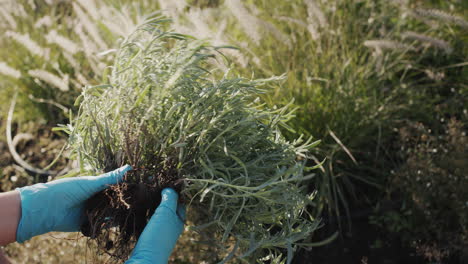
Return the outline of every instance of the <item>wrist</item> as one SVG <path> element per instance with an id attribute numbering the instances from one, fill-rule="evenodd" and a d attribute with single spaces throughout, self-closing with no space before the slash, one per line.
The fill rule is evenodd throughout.
<path id="1" fill-rule="evenodd" d="M 16 233 L 16 242 L 22 243 L 30 239 L 35 236 L 43 234 L 51 231 L 50 226 L 52 223 L 44 221 L 42 216 L 45 212 L 43 211 L 53 209 L 51 208 L 44 208 L 40 205 L 46 202 L 35 195 L 38 193 L 38 189 L 47 188 L 45 184 L 35 184 L 37 185 L 22 187 L 24 188 L 17 188 L 16 190 L 19 194 L 20 199 L 21 209 L 20 217 Z"/>
<path id="2" fill-rule="evenodd" d="M 16 241 L 16 232 L 21 216 L 21 202 L 20 195 L 18 191 L 13 191 L 9 192 L 0 194 L 0 208 L 3 208 L 0 212 L 0 231 L 2 235 L 0 238 L 0 245 L 5 245 L 12 242 Z"/>

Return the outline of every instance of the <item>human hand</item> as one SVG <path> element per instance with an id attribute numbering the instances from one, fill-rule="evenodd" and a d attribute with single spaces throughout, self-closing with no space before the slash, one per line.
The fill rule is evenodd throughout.
<path id="1" fill-rule="evenodd" d="M 20 192 L 21 200 L 21 219 L 18 225 L 16 236 L 16 241 L 21 243 L 35 236 L 53 231 L 59 231 L 68 232 L 79 231 L 81 223 L 84 219 L 84 208 L 86 200 L 96 193 L 106 188 L 110 185 L 119 183 L 127 171 L 132 170 L 131 166 L 127 165 L 118 169 L 99 176 L 88 176 L 69 178 L 57 180 L 46 183 L 42 183 L 16 189 Z"/>
<path id="2" fill-rule="evenodd" d="M 183 230 L 185 218 L 185 206 L 178 204 L 178 195 L 172 188 L 166 188 L 161 192 L 162 196 L 161 202 L 142 233 L 134 249 L 130 258 L 125 264 L 154 264 L 167 263 L 170 255 L 177 241 Z"/>

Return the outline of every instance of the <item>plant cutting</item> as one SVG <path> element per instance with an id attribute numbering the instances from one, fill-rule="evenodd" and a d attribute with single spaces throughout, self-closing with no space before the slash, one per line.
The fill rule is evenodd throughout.
<path id="1" fill-rule="evenodd" d="M 275 258 L 291 262 L 294 250 L 299 247 L 313 245 L 305 242 L 320 224 L 309 211 L 314 195 L 307 192 L 305 181 L 315 176 L 306 165 L 309 150 L 319 142 L 300 138 L 291 143 L 282 136 L 281 129 L 289 129 L 286 123 L 293 115 L 293 111 L 286 107 L 270 109 L 260 102 L 259 96 L 266 91 L 261 88 L 280 79 L 279 77 L 253 80 L 232 76 L 228 72 L 218 79 L 210 60 L 219 59 L 218 50 L 195 38 L 164 30 L 166 19 L 154 18 L 149 20 L 124 40 L 116 53 L 116 59 L 106 84 L 84 88 L 78 100 L 79 112 L 66 129 L 70 135 L 70 146 L 83 172 L 109 171 L 124 164 L 130 164 L 134 169 L 126 173 L 124 182 L 110 187 L 88 200 L 85 213 L 87 217 L 81 232 L 97 241 L 100 248 L 117 259 L 125 260 L 159 202 L 161 189 L 171 187 L 180 193 L 181 201 L 187 205 L 189 229 L 199 232 L 209 229 L 212 240 L 221 250 L 224 261 L 234 258 L 250 262 L 254 259 L 260 261 Z"/>

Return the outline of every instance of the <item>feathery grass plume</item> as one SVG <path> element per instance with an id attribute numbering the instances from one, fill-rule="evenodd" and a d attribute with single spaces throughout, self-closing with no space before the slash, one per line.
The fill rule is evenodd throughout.
<path id="1" fill-rule="evenodd" d="M 194 26 L 181 29 L 188 34 L 192 34 L 192 31 L 191 30 L 195 29 L 198 34 L 193 34 L 199 36 L 197 37 L 211 39 L 213 36 L 213 30 L 209 28 L 210 23 L 207 18 L 214 17 L 213 12 L 219 12 L 219 9 L 209 8 L 192 8 L 184 14 L 187 16 L 189 22 Z M 239 2 L 233 4 L 237 5 L 240 3 L 240 8 L 239 12 L 246 14 L 251 17 L 251 20 L 255 26 L 259 25 L 267 32 L 271 33 L 271 35 L 288 46 L 291 47 L 291 41 L 288 35 L 279 30 L 273 23 L 258 18 L 251 14 L 250 15 L 244 12 L 250 12 Z M 219 38 L 220 34 L 217 34 L 217 38 L 213 38 L 213 45 L 222 45 L 228 43 L 225 39 Z M 217 27 L 219 33 L 222 27 Z M 251 8 L 253 9 L 256 7 L 252 5 Z M 238 18 L 235 13 L 236 18 Z"/>
<path id="2" fill-rule="evenodd" d="M 281 16 L 277 18 L 278 20 L 283 21 L 294 23 L 301 26 L 305 28 L 307 28 L 308 24 L 303 21 L 299 19 L 294 18 L 285 16 Z"/>
<path id="3" fill-rule="evenodd" d="M 99 10 L 94 0 L 76 0 L 86 11 L 91 17 L 94 21 L 98 21 L 100 18 Z"/>
<path id="4" fill-rule="evenodd" d="M 143 22 L 143 17 L 144 17 L 141 13 L 142 6 L 141 3 L 137 2 L 130 4 L 124 5 L 118 8 L 111 5 L 101 4 L 97 5 L 94 0 L 81 0 L 77 2 L 81 3 L 80 4 L 92 18 L 95 23 L 104 25 L 106 29 L 110 31 L 116 36 L 121 37 L 125 37 L 135 30 L 137 25 Z"/>
<path id="5" fill-rule="evenodd" d="M 261 67 L 261 61 L 259 57 L 250 49 L 250 46 L 248 42 L 243 41 L 241 42 L 236 43 L 243 51 L 247 52 L 250 56 L 251 57 L 247 59 L 246 57 L 245 62 L 245 64 L 240 64 L 244 67 L 246 67 L 248 62 L 252 61 L 253 62 L 259 67 Z M 240 51 L 239 54 L 242 54 Z"/>
<path id="6" fill-rule="evenodd" d="M 73 2 L 73 9 L 75 12 L 80 22 L 94 41 L 94 42 L 101 51 L 108 49 L 107 45 L 104 40 L 103 40 L 95 23 L 91 22 L 93 21 L 77 3 Z"/>
<path id="7" fill-rule="evenodd" d="M 391 0 L 390 3 L 394 5 L 394 6 L 406 8 L 409 4 L 409 0 Z"/>
<path id="8" fill-rule="evenodd" d="M 452 23 L 460 26 L 465 29 L 468 29 L 468 21 L 461 17 L 456 15 L 450 14 L 441 10 L 435 9 L 431 9 L 415 8 L 412 13 L 416 16 L 425 17 L 426 17 L 434 19 L 448 23 Z"/>
<path id="9" fill-rule="evenodd" d="M 77 53 L 80 49 L 80 47 L 73 41 L 65 37 L 58 34 L 56 30 L 50 30 L 46 36 L 48 43 L 53 43 L 58 45 L 59 46 L 66 52 L 73 54 Z"/>
<path id="10" fill-rule="evenodd" d="M 403 32 L 401 35 L 403 39 L 420 41 L 431 46 L 442 50 L 447 54 L 451 54 L 453 50 L 451 46 L 448 42 L 441 39 L 436 38 L 432 37 L 419 33 L 411 31 L 406 31 L 408 32 Z"/>
<path id="11" fill-rule="evenodd" d="M 292 44 L 290 37 L 291 36 L 289 36 L 281 31 L 272 23 L 259 19 L 259 21 L 258 22 L 279 41 L 280 41 L 290 48 L 291 48 Z"/>
<path id="12" fill-rule="evenodd" d="M 371 48 L 373 48 L 379 51 L 388 50 L 412 50 L 413 48 L 409 45 L 396 41 L 391 40 L 379 39 L 377 40 L 368 40 L 364 41 L 364 46 Z"/>
<path id="13" fill-rule="evenodd" d="M 141 23 L 140 16 L 137 16 L 136 21 L 132 20 L 130 12 L 125 8 L 121 10 L 117 10 L 116 8 L 110 7 L 106 5 L 102 5 L 99 10 L 99 13 L 101 16 L 100 20 L 104 26 L 105 25 L 107 29 L 117 36 L 124 37 L 128 36 L 132 32 L 134 31 L 137 25 Z"/>
<path id="14" fill-rule="evenodd" d="M 185 1 L 184 0 L 170 1 L 162 0 L 158 0 L 159 6 L 163 13 L 164 14 L 170 17 L 174 17 L 175 18 L 179 17 L 183 10 L 186 5 Z"/>
<path id="15" fill-rule="evenodd" d="M 98 50 L 98 48 L 94 42 L 87 36 L 83 30 L 83 25 L 80 23 L 78 23 L 75 28 L 75 32 L 80 40 L 81 41 L 81 45 L 86 56 L 87 62 L 94 72 L 99 72 L 97 65 L 97 57 L 95 56 Z"/>
<path id="16" fill-rule="evenodd" d="M 3 16 L 4 21 L 6 21 L 11 29 L 15 29 L 17 28 L 17 24 L 15 20 L 8 10 L 4 5 L 6 4 L 4 2 L 1 6 L 0 4 L 0 14 L 2 18 Z"/>
<path id="17" fill-rule="evenodd" d="M 131 33 L 126 34 L 126 30 L 128 27 L 128 25 L 119 23 L 118 19 L 109 19 L 110 18 L 115 18 L 116 16 L 114 13 L 114 9 L 107 6 L 101 6 L 99 14 L 100 14 L 108 19 L 103 19 L 101 20 L 102 22 L 106 27 L 110 31 L 117 36 L 127 36 Z"/>
<path id="18" fill-rule="evenodd" d="M 206 9 L 195 8 L 191 8 L 186 14 L 190 22 L 193 26 L 193 27 L 196 31 L 195 35 L 199 38 L 206 39 L 210 38 L 214 35 L 212 31 L 208 25 L 204 20 L 203 18 L 207 16 L 209 11 Z M 217 43 L 215 42 L 212 44 L 216 45 L 220 45 L 222 43 Z"/>
<path id="19" fill-rule="evenodd" d="M 31 9 L 35 10 L 36 9 L 36 5 L 34 1 L 35 0 L 28 0 L 27 3 Z"/>
<path id="20" fill-rule="evenodd" d="M 177 8 L 177 9 L 181 11 L 185 9 L 184 8 L 188 5 L 187 4 L 186 0 L 174 0 L 170 1 L 173 2 Z"/>
<path id="21" fill-rule="evenodd" d="M 179 24 L 176 26 L 176 30 L 184 34 L 194 35 L 202 39 L 208 39 L 213 45 L 217 46 L 221 46 L 225 45 L 230 42 L 225 39 L 224 32 L 226 28 L 227 24 L 226 20 L 221 21 L 216 28 L 216 33 L 209 27 L 210 21 L 207 21 L 207 18 L 213 17 L 213 12 L 220 12 L 216 9 L 207 8 L 203 9 L 197 8 L 191 8 L 186 14 L 187 17 L 191 25 L 185 25 Z M 234 49 L 224 49 L 223 54 L 234 58 L 239 65 L 243 67 L 246 67 L 248 63 L 248 59 L 238 50 Z M 226 71 L 227 67 L 222 61 L 213 59 L 208 60 L 213 63 L 224 71 Z"/>
<path id="22" fill-rule="evenodd" d="M 166 10 L 175 10 L 179 12 L 181 12 L 187 5 L 186 1 L 184 0 L 175 0 L 171 1 L 159 0 L 158 2 L 161 9 Z"/>
<path id="23" fill-rule="evenodd" d="M 317 40 L 321 37 L 320 36 L 318 29 L 315 24 L 312 23 L 314 22 L 309 21 L 307 28 L 313 40 Z"/>
<path id="24" fill-rule="evenodd" d="M 21 72 L 11 67 L 7 64 L 4 62 L 0 62 L 0 74 L 1 74 L 12 77 L 12 78 L 17 79 L 21 77 Z"/>
<path id="25" fill-rule="evenodd" d="M 80 72 L 81 67 L 77 60 L 75 59 L 71 53 L 64 52 L 63 54 L 62 54 L 65 59 L 69 65 L 73 67 L 77 74 Z"/>
<path id="26" fill-rule="evenodd" d="M 13 10 L 13 14 L 18 17 L 23 18 L 28 16 L 27 12 L 26 12 L 24 7 L 21 3 L 17 3 L 19 4 L 16 4 L 14 9 Z"/>
<path id="27" fill-rule="evenodd" d="M 177 31 L 183 34 L 193 35 L 200 39 L 205 39 L 209 41 L 216 46 L 220 46 L 226 43 L 223 38 L 222 30 L 223 32 L 227 24 L 224 23 L 217 27 L 217 33 L 215 34 L 209 26 L 209 22 L 207 22 L 205 18 L 210 17 L 211 8 L 207 8 L 203 9 L 199 8 L 191 8 L 185 15 L 189 23 L 180 23 L 180 20 L 176 28 Z M 212 64 L 216 67 L 221 69 L 226 72 L 229 68 L 221 61 L 214 58 L 211 58 L 207 61 Z"/>
<path id="28" fill-rule="evenodd" d="M 48 27 L 50 27 L 53 23 L 51 16 L 47 15 L 44 16 L 35 22 L 34 27 L 35 28 L 39 28 L 43 26 Z"/>
<path id="29" fill-rule="evenodd" d="M 320 38 L 320 31 L 319 33 L 320 28 L 324 28 L 327 27 L 328 23 L 325 17 L 325 16 L 321 10 L 317 5 L 314 0 L 305 0 L 305 3 L 307 7 L 307 15 L 308 13 L 307 20 L 308 26 L 307 28 L 313 40 L 316 40 Z"/>
<path id="30" fill-rule="evenodd" d="M 27 17 L 28 15 L 24 7 L 21 2 L 12 0 L 2 0 L 4 1 L 0 1 L 0 5 L 2 12 L 3 13 L 9 18 L 14 19 L 14 17 L 23 18 Z M 7 11 L 5 12 L 2 11 Z"/>
<path id="31" fill-rule="evenodd" d="M 40 57 L 44 57 L 44 59 L 48 59 L 48 52 L 34 41 L 32 40 L 28 34 L 22 34 L 15 32 L 11 31 L 7 31 L 5 34 L 6 36 L 11 38 L 15 40 L 16 42 L 24 47 L 33 55 L 39 56 Z"/>
<path id="32" fill-rule="evenodd" d="M 66 80 L 61 78 L 54 74 L 44 70 L 38 69 L 34 70 L 29 70 L 28 73 L 31 77 L 37 78 L 42 81 L 50 85 L 59 89 L 64 92 L 68 91 L 69 90 L 69 86 L 67 81 Z"/>
<path id="33" fill-rule="evenodd" d="M 84 25 L 80 23 L 77 23 L 75 27 L 75 32 L 78 36 L 79 40 L 81 41 L 81 45 L 86 55 L 90 57 L 97 53 L 98 49 L 97 45 L 88 37 L 84 31 Z"/>
<path id="34" fill-rule="evenodd" d="M 135 169 L 132 175 L 126 175 L 126 184 L 142 184 L 152 192 L 168 186 L 177 186 L 184 200 L 189 202 L 189 220 L 195 223 L 194 229 L 201 233 L 208 227 L 216 245 L 225 250 L 235 244 L 234 249 L 223 254 L 225 261 L 234 257 L 251 261 L 286 248 L 289 264 L 295 249 L 303 245 L 296 244 L 309 237 L 319 224 L 305 208 L 312 205 L 313 195 L 306 192 L 304 181 L 314 176 L 306 165 L 308 150 L 318 143 L 300 138 L 292 142 L 286 141 L 280 130 L 293 113 L 287 108 L 269 109 L 253 100 L 265 91 L 259 87 L 282 78 L 251 80 L 230 77 L 227 73 L 221 79 L 214 81 L 206 60 L 212 56 L 212 50 L 201 41 L 171 32 L 166 32 L 154 22 L 149 21 L 123 42 L 118 52 L 108 84 L 85 88 L 79 100 L 81 109 L 69 127 L 71 149 L 80 160 L 82 168 L 106 172 L 127 162 Z M 128 246 L 135 238 L 125 240 L 117 234 L 112 253 L 124 259 L 133 246 Z M 109 239 L 107 231 L 102 230 L 97 239 Z M 118 227 L 123 233 L 127 222 Z M 157 203 L 145 200 L 145 204 Z"/>
<path id="35" fill-rule="evenodd" d="M 258 21 L 259 19 L 250 13 L 240 0 L 226 0 L 225 3 L 226 7 L 229 9 L 239 22 L 247 35 L 255 44 L 259 44 L 261 37 L 260 31 L 258 27 Z"/>
<path id="36" fill-rule="evenodd" d="M 84 76 L 80 73 L 77 73 L 76 76 L 75 75 L 77 81 L 82 85 L 79 86 L 85 86 L 90 84 L 90 81 Z"/>
<path id="37" fill-rule="evenodd" d="M 307 7 L 308 19 L 312 19 L 316 21 L 318 21 L 319 27 L 320 27 L 324 28 L 328 26 L 328 23 L 323 12 L 316 3 L 315 0 L 305 0 L 306 5 Z"/>

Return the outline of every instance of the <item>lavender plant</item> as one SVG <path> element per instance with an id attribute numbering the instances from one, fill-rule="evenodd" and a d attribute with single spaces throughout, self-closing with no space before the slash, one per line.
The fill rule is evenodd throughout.
<path id="1" fill-rule="evenodd" d="M 173 187 L 180 191 L 189 208 L 193 230 L 200 232 L 209 227 L 214 244 L 219 244 L 225 261 L 235 257 L 244 261 L 286 255 L 285 261 L 291 262 L 296 247 L 311 245 L 304 242 L 320 224 L 306 209 L 312 205 L 313 193 L 307 192 L 304 182 L 314 176 L 306 165 L 308 150 L 318 143 L 300 138 L 290 143 L 282 136 L 281 129 L 294 113 L 289 108 L 270 109 L 259 102 L 258 96 L 265 91 L 261 87 L 279 79 L 278 77 L 253 80 L 230 76 L 228 72 L 220 79 L 215 78 L 207 60 L 213 57 L 217 49 L 191 37 L 163 30 L 162 19 L 154 18 L 143 25 L 123 42 L 118 52 L 108 83 L 85 88 L 79 99 L 79 112 L 67 129 L 70 134 L 70 144 L 84 171 L 107 171 L 126 163 L 133 165 L 134 171 L 126 176 L 126 182 L 107 192 L 108 203 L 102 207 L 89 206 L 86 211 L 92 219 L 90 225 L 98 226 L 105 219 L 117 219 L 115 212 L 130 214 L 132 207 L 145 206 L 142 216 L 146 222 L 158 201 L 157 196 L 162 188 Z M 113 236 L 111 255 L 124 260 L 138 236 L 138 230 L 128 230 L 141 220 L 114 223 L 116 230 L 109 231 L 92 228 L 91 236 L 108 240 Z M 142 195 L 149 199 L 142 201 L 133 198 Z M 121 211 L 125 202 L 127 211 Z"/>

